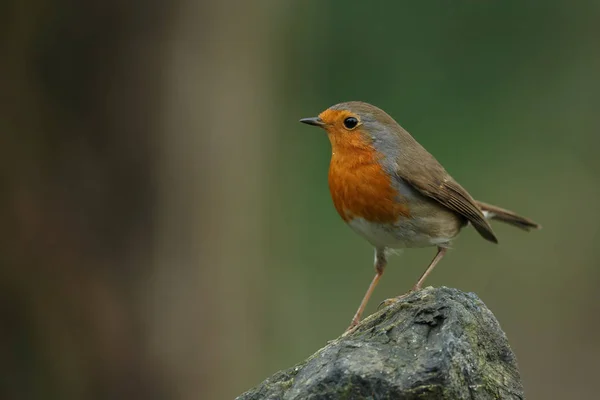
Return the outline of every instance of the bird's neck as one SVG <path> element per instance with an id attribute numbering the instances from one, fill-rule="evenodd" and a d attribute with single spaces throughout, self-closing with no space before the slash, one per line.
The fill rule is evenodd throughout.
<path id="1" fill-rule="evenodd" d="M 348 169 L 352 169 L 364 165 L 370 165 L 377 162 L 376 151 L 372 144 L 368 142 L 359 132 L 353 132 L 342 135 L 329 135 L 332 149 L 331 165 L 337 164 Z"/>

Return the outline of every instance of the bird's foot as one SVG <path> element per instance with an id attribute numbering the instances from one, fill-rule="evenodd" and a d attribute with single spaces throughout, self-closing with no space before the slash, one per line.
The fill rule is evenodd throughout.
<path id="1" fill-rule="evenodd" d="M 409 296 L 411 294 L 415 292 L 415 290 L 410 290 L 410 291 L 402 295 L 393 298 L 387 299 L 383 301 L 379 304 L 377 308 L 378 310 L 382 308 L 383 307 L 387 307 L 391 305 L 395 304 Z"/>
<path id="2" fill-rule="evenodd" d="M 342 337 L 347 335 L 355 331 L 358 327 L 360 323 L 360 320 L 356 319 L 353 319 L 350 325 L 345 331 L 342 335 Z"/>

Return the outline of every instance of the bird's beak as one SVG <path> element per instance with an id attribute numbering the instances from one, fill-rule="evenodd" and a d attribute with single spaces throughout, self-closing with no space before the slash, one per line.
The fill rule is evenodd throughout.
<path id="1" fill-rule="evenodd" d="M 318 117 L 313 117 L 311 118 L 306 118 L 300 119 L 300 122 L 310 125 L 322 127 L 326 124 Z"/>

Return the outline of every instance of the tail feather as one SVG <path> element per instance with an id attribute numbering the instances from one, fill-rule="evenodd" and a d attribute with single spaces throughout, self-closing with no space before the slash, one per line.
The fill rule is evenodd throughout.
<path id="1" fill-rule="evenodd" d="M 500 221 L 509 224 L 529 232 L 532 229 L 541 229 L 541 226 L 530 219 L 519 215 L 511 211 L 503 209 L 499 207 L 478 201 L 474 201 L 482 211 L 487 219 L 491 219 Z"/>

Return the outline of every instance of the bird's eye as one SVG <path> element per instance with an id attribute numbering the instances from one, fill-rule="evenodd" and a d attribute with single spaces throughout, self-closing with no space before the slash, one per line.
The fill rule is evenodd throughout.
<path id="1" fill-rule="evenodd" d="M 358 124 L 358 120 L 356 118 L 352 117 L 347 117 L 344 121 L 343 123 L 345 127 L 346 128 L 350 130 L 355 128 Z"/>

